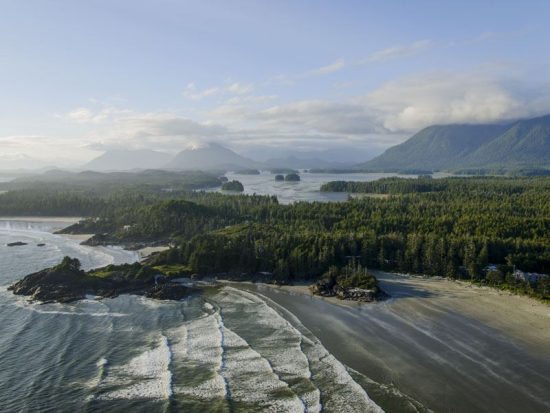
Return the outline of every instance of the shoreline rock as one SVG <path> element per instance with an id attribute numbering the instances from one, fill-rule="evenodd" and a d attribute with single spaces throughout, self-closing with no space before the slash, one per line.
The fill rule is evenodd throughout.
<path id="1" fill-rule="evenodd" d="M 12 242 L 7 244 L 5 244 L 9 247 L 24 246 L 29 244 L 24 242 L 18 241 L 17 242 Z"/>
<path id="2" fill-rule="evenodd" d="M 32 301 L 68 303 L 84 299 L 89 295 L 94 295 L 100 298 L 113 298 L 121 294 L 134 294 L 162 300 L 180 300 L 199 290 L 198 289 L 171 282 L 162 276 L 158 275 L 135 279 L 103 278 L 81 270 L 78 260 L 65 257 L 62 263 L 54 267 L 45 269 L 28 275 L 8 287 L 8 290 L 17 295 L 29 296 Z"/>

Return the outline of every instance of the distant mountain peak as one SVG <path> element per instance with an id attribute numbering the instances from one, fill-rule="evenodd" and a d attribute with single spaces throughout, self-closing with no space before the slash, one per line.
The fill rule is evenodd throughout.
<path id="1" fill-rule="evenodd" d="M 255 168 L 259 166 L 257 162 L 242 156 L 227 148 L 215 142 L 209 142 L 194 149 L 189 148 L 181 151 L 169 162 L 164 166 L 168 169 L 193 170 L 224 170 L 250 168 Z"/>
<path id="2" fill-rule="evenodd" d="M 156 169 L 161 167 L 170 160 L 171 156 L 165 153 L 147 149 L 130 149 L 116 148 L 108 150 L 101 155 L 95 158 L 83 166 L 82 169 L 94 171 L 120 171 L 138 169 Z"/>

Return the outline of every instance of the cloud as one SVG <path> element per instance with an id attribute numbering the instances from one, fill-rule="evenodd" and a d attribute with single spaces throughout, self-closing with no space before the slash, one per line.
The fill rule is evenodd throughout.
<path id="1" fill-rule="evenodd" d="M 341 58 L 328 65 L 312 70 L 307 74 L 312 75 L 321 75 L 334 73 L 341 70 L 345 67 L 345 63 L 343 59 L 342 60 Z"/>
<path id="2" fill-rule="evenodd" d="M 2 150 L 2 162 L 1 169 L 20 167 L 33 169 L 45 166 L 54 163 L 58 166 L 73 166 L 88 159 L 93 153 L 86 148 L 85 140 L 81 139 L 59 138 L 51 136 L 39 135 L 13 135 L 0 137 L 0 147 Z M 33 165 L 32 160 L 38 161 Z"/>
<path id="3" fill-rule="evenodd" d="M 543 92 L 538 96 L 526 92 L 526 85 L 519 87 L 509 79 L 474 71 L 464 73 L 440 72 L 409 77 L 388 83 L 364 97 L 362 99 L 369 111 L 377 116 L 381 125 L 389 131 L 414 131 L 433 124 L 496 122 L 506 120 L 539 115 L 550 112 L 550 101 Z"/>
<path id="4" fill-rule="evenodd" d="M 77 108 L 63 115 L 57 115 L 58 118 L 64 118 L 79 123 L 99 123 L 113 118 L 114 117 L 119 116 L 130 113 L 130 111 L 123 109 L 119 109 L 111 106 L 107 106 L 100 109 L 94 110 L 88 108 L 82 107 Z"/>
<path id="5" fill-rule="evenodd" d="M 375 132 L 376 128 L 373 122 L 373 118 L 367 113 L 362 105 L 344 102 L 335 102 L 319 100 L 304 100 L 271 107 L 249 117 L 250 121 L 277 128 L 295 129 L 298 134 L 308 132 L 315 131 L 326 134 L 363 134 Z"/>
<path id="6" fill-rule="evenodd" d="M 367 59 L 361 62 L 362 63 L 382 62 L 394 59 L 409 57 L 413 56 L 432 47 L 433 47 L 434 43 L 430 40 L 419 40 L 407 45 L 400 45 L 373 52 Z"/>
<path id="7" fill-rule="evenodd" d="M 251 83 L 244 83 L 234 82 L 221 86 L 213 86 L 202 90 L 198 90 L 195 83 L 189 83 L 183 93 L 184 97 L 188 98 L 192 100 L 198 100 L 210 97 L 222 95 L 242 95 L 250 93 L 254 90 L 254 85 Z"/>

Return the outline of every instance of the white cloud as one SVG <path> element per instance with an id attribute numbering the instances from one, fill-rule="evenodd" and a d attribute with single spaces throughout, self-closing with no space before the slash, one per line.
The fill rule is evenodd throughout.
<path id="1" fill-rule="evenodd" d="M 409 77 L 388 83 L 361 99 L 369 110 L 377 116 L 381 124 L 390 131 L 408 130 L 413 131 L 434 124 L 493 122 L 539 115 L 550 111 L 550 99 L 538 98 L 520 93 L 513 86 L 513 82 L 478 72 L 466 73 L 436 73 Z"/>
<path id="2" fill-rule="evenodd" d="M 194 100 L 198 100 L 210 97 L 222 95 L 242 95 L 247 94 L 252 92 L 254 88 L 254 85 L 250 83 L 247 84 L 243 83 L 235 82 L 221 86 L 214 86 L 206 88 L 207 89 L 198 90 L 194 82 L 187 85 L 183 93 L 184 97 Z"/>
<path id="3" fill-rule="evenodd" d="M 226 90 L 231 93 L 239 95 L 247 94 L 253 91 L 253 85 L 251 84 L 246 84 L 235 82 L 226 87 L 225 91 Z"/>
<path id="4" fill-rule="evenodd" d="M 67 114 L 67 117 L 72 120 L 83 123 L 90 122 L 94 117 L 92 113 L 89 109 L 85 108 L 77 108 Z"/>
<path id="5" fill-rule="evenodd" d="M 321 75 L 334 73 L 341 70 L 345 67 L 345 61 L 341 58 L 330 64 L 310 71 L 309 74 L 312 75 Z"/>
<path id="6" fill-rule="evenodd" d="M 407 45 L 400 45 L 391 47 L 381 50 L 373 52 L 363 63 L 377 62 L 381 62 L 394 59 L 409 57 L 413 56 L 432 47 L 433 47 L 434 43 L 430 40 L 419 40 Z"/>

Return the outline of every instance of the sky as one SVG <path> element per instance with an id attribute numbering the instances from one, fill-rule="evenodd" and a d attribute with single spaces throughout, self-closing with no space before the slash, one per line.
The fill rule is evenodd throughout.
<path id="1" fill-rule="evenodd" d="M 368 157 L 402 141 L 424 127 L 434 124 L 500 122 L 550 113 L 550 2 L 546 0 L 500 1 L 475 0 L 356 1 L 164 0 L 0 0 L 0 166 L 51 163 L 62 166 L 78 165 L 111 148 L 146 148 L 173 153 L 209 142 L 217 142 L 246 155 L 262 158 L 295 152 L 317 154 L 346 153 L 351 157 Z"/>

